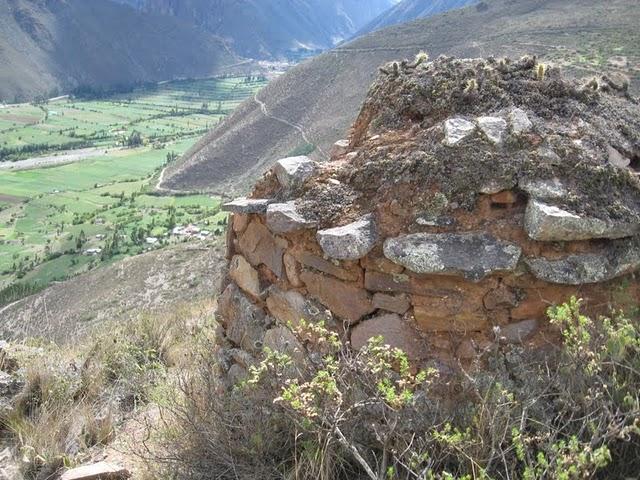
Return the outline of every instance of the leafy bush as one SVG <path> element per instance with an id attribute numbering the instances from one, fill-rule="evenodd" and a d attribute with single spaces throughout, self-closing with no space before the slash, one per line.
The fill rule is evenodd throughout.
<path id="1" fill-rule="evenodd" d="M 435 370 L 415 371 L 403 353 L 374 338 L 357 354 L 343 347 L 334 333 L 304 322 L 293 330 L 300 343 L 301 352 L 274 352 L 266 349 L 260 362 L 249 369 L 248 380 L 225 392 L 220 384 L 211 337 L 202 339 L 197 370 L 184 375 L 180 383 L 181 394 L 164 406 L 165 424 L 162 453 L 154 452 L 154 460 L 163 467 L 162 478 L 281 479 L 537 479 L 626 478 L 640 472 L 640 334 L 637 323 L 619 314 L 595 321 L 581 314 L 579 300 L 571 299 L 568 303 L 549 310 L 550 321 L 559 333 L 558 345 L 534 351 L 496 345 L 477 369 L 440 378 Z"/>

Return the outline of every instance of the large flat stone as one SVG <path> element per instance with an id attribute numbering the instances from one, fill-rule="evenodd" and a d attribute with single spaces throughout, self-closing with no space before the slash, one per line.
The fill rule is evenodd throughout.
<path id="1" fill-rule="evenodd" d="M 267 298 L 267 307 L 271 315 L 276 319 L 279 324 L 284 326 L 293 325 L 298 325 L 301 320 L 314 323 L 323 322 L 326 324 L 333 322 L 331 316 L 324 307 L 311 300 L 306 298 L 298 292 L 293 290 L 288 291 L 284 291 L 274 286 L 269 289 L 269 295 Z"/>
<path id="2" fill-rule="evenodd" d="M 421 339 L 418 333 L 411 325 L 396 314 L 385 314 L 369 319 L 365 320 L 354 327 L 351 333 L 351 341 L 352 347 L 358 350 L 364 347 L 371 338 L 381 336 L 384 340 L 384 344 L 400 349 L 406 353 L 408 358 L 414 360 L 418 360 L 426 358 L 428 354 L 427 346 L 425 341 Z"/>
<path id="3" fill-rule="evenodd" d="M 347 268 L 342 267 L 339 262 L 334 263 L 307 251 L 302 251 L 295 254 L 299 262 L 304 265 L 319 271 L 333 276 L 342 280 L 351 281 L 356 281 L 360 279 L 361 275 L 361 267 L 352 265 Z"/>
<path id="4" fill-rule="evenodd" d="M 256 298 L 260 297 L 261 291 L 259 276 L 257 271 L 246 260 L 242 255 L 235 255 L 230 262 L 229 267 L 229 275 L 242 290 Z"/>
<path id="5" fill-rule="evenodd" d="M 266 226 L 254 219 L 239 237 L 238 246 L 240 251 L 251 264 L 256 267 L 262 264 L 266 265 L 277 277 L 282 278 L 284 273 L 283 264 L 283 260 L 284 248 L 272 234 Z"/>
<path id="6" fill-rule="evenodd" d="M 497 239 L 487 234 L 470 233 L 466 234 L 433 234 L 420 233 L 387 239 L 384 244 L 384 253 L 387 258 L 413 272 L 420 274 L 434 274 L 461 275 L 470 280 L 477 281 L 493 273 L 503 271 L 511 271 L 515 269 L 521 255 L 521 249 L 517 245 Z"/>
<path id="7" fill-rule="evenodd" d="M 552 283 L 568 285 L 578 285 L 604 282 L 626 274 L 634 272 L 640 269 L 640 241 L 636 238 L 615 241 L 609 246 L 602 249 L 598 252 L 570 255 L 561 259 L 529 258 L 524 260 L 534 276 L 539 279 Z"/>
<path id="8" fill-rule="evenodd" d="M 87 465 L 71 469 L 66 471 L 61 475 L 60 480 L 120 480 L 129 478 L 131 475 L 127 469 L 105 462 L 100 462 L 91 465 Z"/>
<path id="9" fill-rule="evenodd" d="M 373 304 L 375 308 L 384 310 L 402 315 L 408 311 L 411 305 L 409 298 L 406 294 L 387 294 L 378 292 L 373 295 Z"/>
<path id="10" fill-rule="evenodd" d="M 266 213 L 269 204 L 271 200 L 267 199 L 248 199 L 244 197 L 240 197 L 230 202 L 226 203 L 221 206 L 221 210 L 224 211 L 239 214 L 262 214 Z"/>
<path id="11" fill-rule="evenodd" d="M 302 271 L 301 278 L 305 284 L 310 295 L 314 297 L 333 312 L 337 316 L 349 322 L 356 322 L 366 315 L 375 310 L 368 292 L 354 284 L 345 282 L 323 275 L 308 271 Z"/>
<path id="12" fill-rule="evenodd" d="M 528 234 L 532 239 L 540 241 L 568 241 L 604 238 L 614 239 L 633 236 L 640 233 L 640 222 L 621 222 L 610 220 L 606 221 L 595 217 L 582 216 L 532 198 L 528 203 L 525 214 L 525 228 Z"/>
<path id="13" fill-rule="evenodd" d="M 317 240 L 326 255 L 332 258 L 340 260 L 357 260 L 368 254 L 373 248 L 378 238 L 375 224 L 372 215 L 367 215 L 358 220 L 343 226 L 318 231 L 316 235 Z"/>
<path id="14" fill-rule="evenodd" d="M 269 229 L 275 233 L 288 233 L 315 227 L 316 223 L 303 217 L 298 211 L 294 201 L 289 201 L 291 202 L 270 204 L 267 208 L 266 213 L 266 222 Z"/>
<path id="15" fill-rule="evenodd" d="M 273 170 L 281 186 L 285 188 L 291 188 L 301 184 L 309 178 L 314 172 L 316 168 L 316 163 L 306 156 L 297 156 L 293 157 L 288 157 L 277 161 L 273 168 Z"/>
<path id="16" fill-rule="evenodd" d="M 473 134 L 476 128 L 474 123 L 462 118 L 452 118 L 445 121 L 444 126 L 444 130 L 445 136 L 444 143 L 449 146 L 454 146 Z"/>
<path id="17" fill-rule="evenodd" d="M 225 329 L 226 337 L 237 346 L 249 352 L 260 353 L 265 330 L 272 324 L 272 319 L 268 317 L 264 311 L 249 300 L 235 283 L 230 283 L 219 298 L 217 316 L 220 322 Z"/>

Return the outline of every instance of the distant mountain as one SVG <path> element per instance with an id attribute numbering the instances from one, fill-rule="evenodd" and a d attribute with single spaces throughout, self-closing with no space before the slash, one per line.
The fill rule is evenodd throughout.
<path id="1" fill-rule="evenodd" d="M 439 14 L 453 9 L 460 8 L 479 2 L 481 0 L 401 0 L 397 5 L 381 14 L 358 31 L 355 36 L 357 36 L 377 30 L 386 27 L 406 22 Z"/>
<path id="2" fill-rule="evenodd" d="M 219 72 L 221 67 L 238 62 L 223 41 L 211 34 L 203 32 L 176 18 L 153 14 L 143 14 L 129 7 L 106 0 L 0 0 L 0 101 L 10 102 L 23 100 L 56 91 L 65 91 L 81 85 L 110 86 L 141 81 L 165 80 L 178 76 L 203 76 Z"/>
<path id="3" fill-rule="evenodd" d="M 404 58 L 411 59 L 422 49 L 435 58 L 441 54 L 463 57 L 510 56 L 516 58 L 528 53 L 542 56 L 543 61 L 563 66 L 565 71 L 577 76 L 591 76 L 612 70 L 630 75 L 632 92 L 640 92 L 640 2 L 634 0 L 484 0 L 482 4 L 452 11 L 429 18 L 376 31 L 300 64 L 272 82 L 253 99 L 246 101 L 217 128 L 209 133 L 178 161 L 165 171 L 162 186 L 178 190 L 206 190 L 228 195 L 242 192 L 278 159 L 291 154 L 315 149 L 311 155 L 317 159 L 325 159 L 334 141 L 346 137 L 369 87 L 382 63 Z"/>
<path id="4" fill-rule="evenodd" d="M 274 58 L 293 54 L 299 50 L 312 50 L 329 48 L 341 41 L 350 37 L 370 21 L 394 5 L 397 1 L 391 0 L 114 0 L 122 3 L 126 3 L 146 12 L 171 15 L 196 25 L 227 40 L 233 49 L 242 56 L 254 58 Z"/>

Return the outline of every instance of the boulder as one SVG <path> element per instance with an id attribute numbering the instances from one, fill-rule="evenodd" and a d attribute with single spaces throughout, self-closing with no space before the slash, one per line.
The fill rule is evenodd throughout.
<path id="1" fill-rule="evenodd" d="M 511 125 L 511 130 L 515 135 L 519 135 L 530 132 L 533 126 L 525 111 L 519 108 L 518 108 L 514 108 L 509 111 L 509 118 Z"/>
<path id="2" fill-rule="evenodd" d="M 235 255 L 230 262 L 229 267 L 229 275 L 241 289 L 255 298 L 259 298 L 261 295 L 261 290 L 258 272 L 246 260 L 242 255 Z"/>
<path id="3" fill-rule="evenodd" d="M 445 121 L 444 126 L 444 130 L 445 136 L 444 143 L 449 146 L 454 146 L 473 134 L 476 128 L 474 123 L 462 118 L 452 118 Z"/>
<path id="4" fill-rule="evenodd" d="M 303 217 L 298 211 L 294 201 L 283 203 L 270 204 L 266 211 L 266 222 L 269 229 L 275 233 L 288 233 L 315 227 L 316 223 Z"/>
<path id="5" fill-rule="evenodd" d="M 420 337 L 417 331 L 406 321 L 396 314 L 384 314 L 363 321 L 354 327 L 351 333 L 351 343 L 352 347 L 358 350 L 365 346 L 370 339 L 379 336 L 383 338 L 384 344 L 400 349 L 407 354 L 408 359 L 416 360 L 425 359 L 428 355 L 426 344 Z"/>
<path id="6" fill-rule="evenodd" d="M 461 275 L 470 280 L 477 281 L 495 272 L 510 271 L 515 270 L 521 255 L 520 247 L 512 243 L 497 239 L 486 233 L 468 233 L 458 234 L 448 233 L 436 234 L 418 233 L 387 239 L 384 244 L 384 253 L 387 258 L 418 274 L 436 274 Z"/>
<path id="7" fill-rule="evenodd" d="M 262 309 L 252 303 L 242 292 L 235 283 L 230 283 L 219 298 L 218 305 L 218 317 L 226 332 L 226 337 L 237 346 L 251 353 L 258 353 L 261 351 L 264 334 L 266 330 L 273 322 Z"/>
<path id="8" fill-rule="evenodd" d="M 318 242 L 326 255 L 332 258 L 342 260 L 357 260 L 367 255 L 375 245 L 378 236 L 372 215 L 366 215 L 358 220 L 349 224 L 342 226 L 318 231 L 316 237 Z"/>
<path id="9" fill-rule="evenodd" d="M 131 475 L 127 469 L 105 462 L 100 462 L 91 465 L 87 465 L 71 469 L 66 471 L 61 475 L 60 480 L 119 480 L 129 478 Z"/>
<path id="10" fill-rule="evenodd" d="M 484 116 L 476 119 L 479 128 L 489 141 L 497 145 L 502 144 L 505 138 L 507 130 L 507 123 L 503 118 L 488 116 Z"/>
<path id="11" fill-rule="evenodd" d="M 563 241 L 584 240 L 600 238 L 606 238 L 613 239 L 633 236 L 640 233 L 640 222 L 631 222 L 608 220 L 576 214 L 550 204 L 534 199 L 529 200 L 525 214 L 525 230 L 532 239 L 540 241 Z"/>
<path id="12" fill-rule="evenodd" d="M 292 188 L 300 185 L 313 174 L 316 168 L 316 163 L 306 156 L 296 156 L 282 159 L 276 162 L 273 168 L 273 170 L 281 186 L 285 188 Z"/>
<path id="13" fill-rule="evenodd" d="M 305 284 L 310 295 L 314 297 L 333 312 L 336 315 L 350 323 L 354 323 L 375 310 L 370 297 L 366 290 L 352 283 L 345 282 L 323 275 L 314 273 L 310 271 L 302 271 L 301 278 Z"/>
<path id="14" fill-rule="evenodd" d="M 267 199 L 249 199 L 244 197 L 240 197 L 230 202 L 226 203 L 221 206 L 222 211 L 230 212 L 236 214 L 264 214 L 271 200 Z"/>

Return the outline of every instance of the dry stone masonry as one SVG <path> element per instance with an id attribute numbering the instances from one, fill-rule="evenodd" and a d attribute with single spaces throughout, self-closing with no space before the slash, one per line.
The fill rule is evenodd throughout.
<path id="1" fill-rule="evenodd" d="M 250 198 L 240 198 L 223 206 L 231 214 L 228 239 L 229 273 L 219 304 L 221 364 L 231 382 L 241 378 L 265 346 L 296 354 L 298 343 L 285 326 L 301 321 L 324 322 L 358 350 L 373 336 L 382 335 L 389 344 L 403 348 L 415 362 L 434 362 L 445 370 L 481 357 L 484 352 L 507 343 L 538 349 L 558 338 L 546 319 L 546 309 L 576 294 L 593 314 L 606 313 L 611 306 L 637 305 L 640 300 L 637 272 L 640 268 L 640 108 L 622 86 L 605 78 L 585 86 L 564 79 L 556 68 L 539 69 L 533 57 L 514 61 L 493 59 L 459 60 L 443 57 L 411 70 L 388 68 L 374 84 L 348 140 L 338 141 L 328 163 L 318 164 L 306 157 L 283 158 L 255 187 Z"/>

